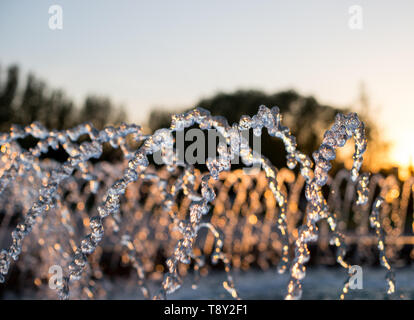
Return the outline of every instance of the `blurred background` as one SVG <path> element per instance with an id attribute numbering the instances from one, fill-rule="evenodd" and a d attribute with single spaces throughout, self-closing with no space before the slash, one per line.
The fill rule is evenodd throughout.
<path id="1" fill-rule="evenodd" d="M 357 112 L 366 124 L 369 140 L 363 169 L 389 177 L 394 175 L 399 179 L 387 203 L 391 203 L 402 195 L 405 210 L 394 209 L 401 215 L 413 206 L 412 183 L 408 179 L 413 175 L 414 153 L 414 129 L 412 123 L 414 116 L 414 42 L 414 2 L 409 0 L 387 1 L 383 0 L 239 1 L 165 1 L 53 0 L 22 1 L 2 0 L 0 4 L 0 132 L 8 132 L 12 123 L 26 125 L 38 120 L 50 129 L 65 129 L 90 120 L 98 129 L 123 122 L 141 124 L 146 132 L 169 126 L 171 114 L 199 107 L 210 110 L 214 115 L 224 115 L 231 124 L 245 114 L 254 115 L 260 105 L 279 106 L 283 115 L 283 121 L 297 138 L 298 149 L 309 155 L 318 148 L 325 130 L 332 126 L 337 112 Z M 285 152 L 282 143 L 264 134 L 262 141 L 262 152 L 279 168 L 285 167 Z M 255 244 L 247 248 L 245 260 L 237 260 L 237 255 L 232 255 L 234 268 L 247 269 L 251 264 L 267 269 L 267 261 L 249 257 L 252 252 L 260 257 L 253 235 L 244 237 Z M 352 165 L 353 142 L 349 142 L 340 152 L 333 166 L 332 175 Z M 244 228 L 255 226 L 257 234 L 262 234 L 261 223 L 249 206 L 245 217 L 239 219 Z M 156 269 L 160 278 L 166 254 L 156 251 L 166 244 L 155 248 L 147 269 Z M 404 239 L 404 265 L 414 257 L 414 239 Z M 406 225 L 399 227 L 399 235 L 411 233 L 412 215 L 404 214 Z M 107 147 L 102 159 L 114 162 L 123 155 Z M 45 156 L 60 161 L 68 156 L 59 151 L 52 151 Z M 8 284 L 19 278 L 15 270 Z M 257 205 L 259 218 L 265 210 Z M 34 143 L 28 138 L 21 145 Z M 239 203 L 247 206 L 247 199 Z"/>

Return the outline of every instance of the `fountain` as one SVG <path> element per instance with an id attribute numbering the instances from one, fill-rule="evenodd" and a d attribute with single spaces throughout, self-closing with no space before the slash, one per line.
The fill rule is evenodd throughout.
<path id="1" fill-rule="evenodd" d="M 401 190 L 396 178 L 359 173 L 367 145 L 363 124 L 354 112 L 348 115 L 338 114 L 333 125 L 325 134 L 320 148 L 309 157 L 298 150 L 295 138 L 282 123 L 282 116 L 277 107 L 260 106 L 256 116 L 242 116 L 239 123 L 229 125 L 224 117 L 210 115 L 207 110 L 199 108 L 173 116 L 170 128 L 161 129 L 147 136 L 138 125 L 123 124 L 98 131 L 89 122 L 65 131 L 49 131 L 36 122 L 26 127 L 12 125 L 10 132 L 0 134 L 0 200 L 1 206 L 0 241 L 4 248 L 0 254 L 0 281 L 7 287 L 9 271 L 15 266 L 23 280 L 25 275 L 33 280 L 38 298 L 93 299 L 107 298 L 106 278 L 110 277 L 107 271 L 119 262 L 133 270 L 129 277 L 132 286 L 137 286 L 144 298 L 165 299 L 180 288 L 186 275 L 193 273 L 193 289 L 197 288 L 199 280 L 211 266 L 224 269 L 223 290 L 237 300 L 241 295 L 232 276 L 232 268 L 247 270 L 254 264 L 263 270 L 275 266 L 279 274 L 289 272 L 290 276 L 286 289 L 285 299 L 300 299 L 302 295 L 302 282 L 306 275 L 306 266 L 311 257 L 310 246 L 316 243 L 336 247 L 335 260 L 344 270 L 344 278 L 352 276 L 351 264 L 345 258 L 347 245 L 356 243 L 363 253 L 360 238 L 377 245 L 380 263 L 386 272 L 387 296 L 395 295 L 395 276 L 387 256 L 389 246 L 395 253 L 403 247 L 410 195 L 413 191 L 414 178 L 407 180 Z M 179 160 L 174 134 L 194 126 L 206 130 L 215 129 L 223 137 L 215 149 L 218 155 L 206 158 L 207 172 L 202 172 L 193 165 Z M 285 146 L 287 168 L 276 169 L 270 161 L 251 147 L 245 133 L 252 129 L 254 136 L 260 137 L 264 128 L 270 136 L 283 140 Z M 328 173 L 337 151 L 351 138 L 355 144 L 352 170 L 340 170 L 333 178 Z M 99 161 L 104 144 L 122 151 L 124 161 L 118 164 Z M 64 162 L 43 158 L 49 150 L 63 149 L 68 155 Z M 232 161 L 239 156 L 244 166 L 261 169 L 248 174 L 241 169 L 232 170 Z M 37 140 L 35 146 L 26 150 L 18 142 L 28 135 Z M 344 300 L 349 290 L 349 281 L 345 281 L 340 298 Z M 162 159 L 162 166 L 151 165 L 151 157 Z M 62 270 L 57 277 L 50 270 Z M 151 285 L 155 280 L 159 285 L 156 290 Z M 355 228 L 349 228 L 350 221 L 357 224 Z M 345 194 L 341 196 L 344 182 Z M 375 233 L 371 235 L 369 225 Z"/>

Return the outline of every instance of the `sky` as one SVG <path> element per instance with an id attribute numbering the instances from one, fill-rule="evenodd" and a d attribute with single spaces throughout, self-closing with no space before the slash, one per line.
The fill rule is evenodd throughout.
<path id="1" fill-rule="evenodd" d="M 341 106 L 351 106 L 358 100 L 360 86 L 363 82 L 384 137 L 393 141 L 392 161 L 405 165 L 414 154 L 414 128 L 412 124 L 414 117 L 414 1 L 347 0 L 335 1 L 330 0 L 254 1 L 235 0 L 183 1 L 147 1 L 61 0 L 45 1 L 1 0 L 0 5 L 0 66 L 18 63 L 24 72 L 33 72 L 53 87 L 64 89 L 68 96 L 79 102 L 88 94 L 108 95 L 116 103 L 125 106 L 130 116 L 129 122 L 144 123 L 152 108 L 192 107 L 200 98 L 209 96 L 219 91 L 230 91 L 243 88 L 252 88 L 272 92 L 293 88 L 306 95 L 315 95 L 321 102 Z M 60 5 L 63 12 L 63 30 L 49 29 L 49 8 L 53 5 Z M 350 20 L 356 16 L 348 11 L 353 4 L 362 8 L 362 29 L 350 29 Z"/>

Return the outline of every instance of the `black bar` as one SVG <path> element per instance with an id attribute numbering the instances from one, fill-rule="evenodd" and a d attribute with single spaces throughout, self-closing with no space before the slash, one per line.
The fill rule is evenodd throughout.
<path id="1" fill-rule="evenodd" d="M 117 320 L 127 316 L 130 319 L 140 319 L 149 320 L 158 319 L 162 320 L 189 319 L 253 319 L 317 319 L 322 318 L 337 319 L 346 317 L 361 319 L 366 313 L 372 319 L 376 314 L 384 316 L 383 312 L 395 311 L 401 314 L 411 311 L 414 305 L 413 301 L 397 301 L 393 300 L 383 301 L 362 300 L 356 301 L 332 301 L 310 300 L 297 301 L 245 300 L 177 300 L 155 301 L 114 300 L 88 301 L 61 301 L 29 300 L 15 301 L 0 301 L 0 307 L 4 311 L 8 310 L 20 317 L 26 314 L 30 316 L 45 316 L 49 315 L 60 320 L 61 316 L 70 317 L 74 319 L 84 319 L 89 316 L 93 319 L 99 317 L 112 318 Z"/>

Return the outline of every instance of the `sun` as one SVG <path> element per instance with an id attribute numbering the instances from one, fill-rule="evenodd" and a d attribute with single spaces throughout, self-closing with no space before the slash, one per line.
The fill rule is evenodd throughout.
<path id="1" fill-rule="evenodd" d="M 413 140 L 409 137 L 406 137 L 396 140 L 391 150 L 390 157 L 390 161 L 392 165 L 399 168 L 399 175 L 401 179 L 405 180 L 410 174 L 410 168 L 414 167 L 414 143 L 412 143 Z"/>

